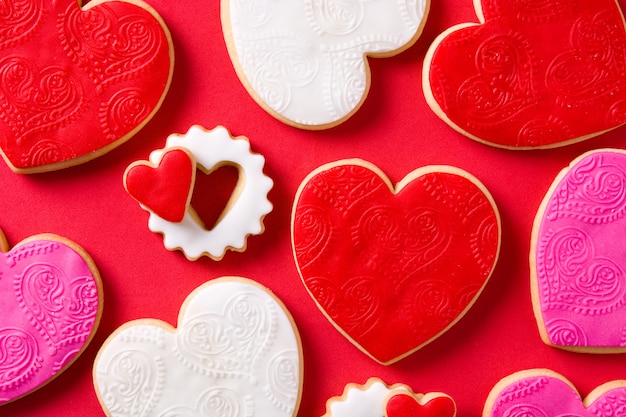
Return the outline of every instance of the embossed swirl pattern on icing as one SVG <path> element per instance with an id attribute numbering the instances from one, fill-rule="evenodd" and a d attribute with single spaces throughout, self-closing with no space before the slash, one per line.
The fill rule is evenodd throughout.
<path id="1" fill-rule="evenodd" d="M 160 104 L 169 81 L 172 64 L 169 40 L 163 28 L 152 12 L 133 2 L 107 2 L 80 7 L 79 2 L 71 0 L 5 0 L 0 3 L 0 129 L 0 146 L 6 159 L 15 171 L 29 171 L 56 169 L 48 166 L 63 162 L 74 164 L 96 157 L 103 148 L 110 149 L 125 140 L 143 125 Z"/>
<path id="2" fill-rule="evenodd" d="M 0 404 L 17 399 L 47 383 L 76 359 L 83 350 L 94 332 L 100 309 L 98 284 L 94 272 L 80 253 L 63 241 L 47 236 L 39 238 L 34 237 L 2 255 L 4 260 L 0 269 L 0 303 L 2 310 L 0 317 Z"/>
<path id="3" fill-rule="evenodd" d="M 536 284 L 542 319 L 549 337 L 555 344 L 563 346 L 621 346 L 621 324 L 626 317 L 626 262 L 618 244 L 625 223 L 626 201 L 626 155 L 608 150 L 592 152 L 581 157 L 572 165 L 552 188 L 552 194 L 546 196 L 545 207 L 536 235 L 537 243 L 534 255 L 536 262 Z"/>
<path id="4" fill-rule="evenodd" d="M 77 118 L 80 110 L 84 103 L 84 94 L 80 83 L 78 79 L 61 67 L 54 67 L 38 68 L 34 62 L 17 56 L 8 56 L 0 61 L 0 96 L 1 106 L 0 117 L 20 139 L 39 132 L 48 132 L 69 123 Z"/>
<path id="5" fill-rule="evenodd" d="M 499 225 L 491 203 L 475 184 L 463 177 L 448 173 L 429 173 L 415 179 L 394 196 L 377 173 L 362 165 L 340 164 L 320 171 L 301 186 L 294 210 L 293 229 L 293 246 L 298 266 L 307 289 L 333 323 L 373 356 L 384 361 L 392 359 L 428 341 L 452 323 L 475 298 L 492 269 L 499 243 Z"/>
<path id="6" fill-rule="evenodd" d="M 626 45 L 626 30 L 619 6 L 612 0 L 547 1 L 543 0 L 482 0 L 479 5 L 485 23 L 459 28 L 435 44 L 429 53 L 432 57 L 429 65 L 425 91 L 435 110 L 443 112 L 450 124 L 474 138 L 497 146 L 510 147 L 552 147 L 594 136 L 625 123 L 623 104 L 626 94 L 626 58 L 622 52 Z"/>
<path id="7" fill-rule="evenodd" d="M 23 42 L 35 34 L 42 15 L 42 0 L 16 0 L 12 2 L 4 2 L 0 3 L 0 50 L 10 47 Z"/>
<path id="8" fill-rule="evenodd" d="M 166 324 L 149 320 L 129 323 L 114 334 L 99 353 L 94 366 L 95 386 L 102 404 L 111 415 L 170 417 L 186 416 L 253 417 L 294 417 L 299 400 L 301 379 L 300 346 L 289 317 L 269 292 L 248 280 L 227 278 L 211 281 L 198 289 L 185 301 L 177 329 L 172 329 Z"/>
<path id="9" fill-rule="evenodd" d="M 0 328 L 0 392 L 7 391 L 17 388 L 33 377 L 33 376 L 41 367 L 42 358 L 39 355 L 37 342 L 31 334 L 17 328 L 9 328 Z"/>
<path id="10" fill-rule="evenodd" d="M 368 79 L 364 54 L 386 54 L 395 52 L 413 41 L 423 23 L 427 2 L 423 0 L 396 0 L 388 2 L 376 2 L 360 0 L 305 0 L 296 2 L 257 0 L 222 0 L 228 13 L 224 22 L 231 58 L 243 73 L 242 81 L 257 101 L 281 118 L 303 126 L 329 125 L 348 117 L 362 102 L 367 89 Z"/>
<path id="11" fill-rule="evenodd" d="M 511 381 L 509 386 L 505 386 L 501 392 L 491 392 L 495 399 L 488 417 L 554 417 L 558 416 L 577 417 L 619 417 L 626 411 L 626 387 L 619 383 L 610 388 L 606 388 L 593 397 L 594 401 L 584 405 L 580 395 L 569 382 L 559 375 L 542 370 L 534 370 L 539 374 L 531 376 L 520 374 L 519 379 L 514 375 L 507 378 Z"/>
<path id="12" fill-rule="evenodd" d="M 104 86 L 124 79 L 137 77 L 154 63 L 162 41 L 161 28 L 155 20 L 143 15 L 120 15 L 112 8 L 106 5 L 83 11 L 71 4 L 64 15 L 60 17 L 59 26 L 59 36 L 68 54 L 83 70 L 87 72 L 94 83 L 100 86 Z"/>

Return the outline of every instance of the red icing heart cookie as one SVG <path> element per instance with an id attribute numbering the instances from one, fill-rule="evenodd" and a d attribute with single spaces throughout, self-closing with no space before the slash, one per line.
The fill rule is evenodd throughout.
<path id="1" fill-rule="evenodd" d="M 444 394 L 429 394 L 419 397 L 410 393 L 394 393 L 387 398 L 385 406 L 385 417 L 455 417 L 456 413 L 456 405 L 452 398 Z"/>
<path id="2" fill-rule="evenodd" d="M 105 0 L 93 1 L 81 8 L 76 0 L 9 0 L 0 22 L 0 148 L 4 158 L 14 172 L 25 173 L 50 171 L 89 161 L 123 143 L 143 127 L 159 108 L 169 87 L 173 68 L 173 49 L 170 35 L 163 21 L 152 8 L 138 0 L 111 1 Z"/>
<path id="3" fill-rule="evenodd" d="M 99 273 L 93 261 L 85 251 L 73 242 L 59 236 L 48 234 L 33 236 L 21 242 L 9 251 L 4 235 L 0 234 L 0 255 L 3 260 L 0 267 L 0 405 L 16 400 L 44 386 L 70 366 L 86 348 L 96 332 L 102 312 L 102 286 Z"/>
<path id="4" fill-rule="evenodd" d="M 196 174 L 196 164 L 194 159 L 184 148 L 172 148 L 163 153 L 157 166 L 152 165 L 147 161 L 139 161 L 129 166 L 124 175 L 124 184 L 127 191 L 134 199 L 160 217 L 168 221 L 177 223 L 182 221 L 189 206 Z"/>
<path id="5" fill-rule="evenodd" d="M 557 147 L 592 137 L 626 123 L 626 60 L 623 51 L 626 46 L 626 31 L 623 17 L 615 0 L 569 0 L 521 1 L 493 0 L 473 2 L 481 24 L 463 24 L 451 28 L 437 38 L 427 53 L 424 65 L 423 86 L 428 103 L 440 117 L 458 131 L 471 138 L 494 146 L 519 149 Z"/>
<path id="6" fill-rule="evenodd" d="M 477 179 L 460 169 L 442 166 L 422 168 L 411 173 L 395 187 L 377 167 L 360 160 L 345 160 L 322 166 L 308 176 L 298 190 L 292 214 L 292 243 L 298 269 L 305 285 L 319 307 L 340 332 L 371 357 L 382 364 L 390 364 L 410 354 L 439 336 L 460 319 L 475 301 L 491 274 L 498 256 L 500 241 L 500 220 L 495 203 L 486 189 Z"/>

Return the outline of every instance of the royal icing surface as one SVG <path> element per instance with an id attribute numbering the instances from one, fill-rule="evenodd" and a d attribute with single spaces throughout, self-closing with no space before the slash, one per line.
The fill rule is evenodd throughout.
<path id="1" fill-rule="evenodd" d="M 79 253 L 74 244 L 60 237 L 51 235 L 32 236 L 8 252 L 1 255 L 4 260 L 0 266 L 0 405 L 21 397 L 41 387 L 66 369 L 86 347 L 96 330 L 102 306 L 100 277 L 92 262 L 85 253 Z"/>
<path id="2" fill-rule="evenodd" d="M 599 347 L 626 348 L 626 247 L 622 244 L 626 223 L 626 151 L 606 149 L 590 152 L 577 159 L 559 175 L 544 199 L 535 221 L 531 254 L 531 272 L 535 313 L 545 341 L 553 345 L 572 348 Z"/>
<path id="3" fill-rule="evenodd" d="M 291 417 L 296 415 L 301 393 L 302 366 L 300 340 L 290 315 L 283 306 L 269 291 L 250 280 L 230 277 L 211 281 L 195 290 L 186 300 L 181 310 L 177 329 L 171 329 L 167 324 L 154 320 L 142 320 L 128 323 L 116 331 L 106 342 L 96 358 L 94 369 L 94 380 L 99 399 L 107 415 L 119 417 L 170 417 L 184 415 L 199 416 Z"/>
<path id="4" fill-rule="evenodd" d="M 371 378 L 365 385 L 349 384 L 346 387 L 342 396 L 329 399 L 327 403 L 327 413 L 322 417 L 351 417 L 355 416 L 364 417 L 382 417 L 384 414 L 386 397 L 392 393 L 399 393 L 410 392 L 410 388 L 399 384 L 389 387 L 383 382 L 376 378 Z"/>
<path id="5" fill-rule="evenodd" d="M 413 352 L 440 335 L 460 318 L 477 298 L 493 270 L 499 252 L 500 226 L 497 208 L 485 188 L 466 172 L 450 167 L 431 167 L 413 172 L 392 191 L 391 183 L 376 167 L 359 160 L 346 160 L 322 166 L 304 180 L 297 194 L 292 217 L 292 240 L 295 259 L 304 284 L 320 308 L 335 326 L 362 350 L 380 363 L 389 364 Z"/>
<path id="6" fill-rule="evenodd" d="M 173 67 L 173 53 L 169 33 L 154 11 L 140 1 L 93 1 L 81 9 L 77 0 L 4 0 L 0 29 L 0 148 L 7 163 L 16 172 L 36 172 L 56 169 L 90 160 L 120 144 L 141 128 L 158 109 L 169 85 Z"/>
<path id="7" fill-rule="evenodd" d="M 576 417 L 619 417 L 626 414 L 626 381 L 615 381 L 599 387 L 587 397 L 593 401 L 587 400 L 583 401 L 574 387 L 560 375 L 547 370 L 538 370 L 534 371 L 524 371 L 506 378 L 497 385 L 491 393 L 482 417 L 557 417 L 561 416 Z"/>
<path id="8" fill-rule="evenodd" d="M 222 165 L 227 164 L 236 166 L 239 170 L 240 181 L 235 192 L 236 201 L 231 205 L 218 223 L 210 230 L 204 229 L 189 206 L 182 221 L 176 223 L 168 221 L 151 212 L 148 225 L 151 231 L 163 234 L 165 247 L 170 250 L 181 249 L 188 258 L 194 260 L 204 255 L 220 260 L 228 249 L 241 250 L 245 248 L 247 236 L 259 234 L 264 230 L 263 219 L 272 209 L 272 205 L 266 196 L 273 186 L 273 181 L 262 172 L 265 160 L 262 155 L 251 153 L 249 141 L 243 137 L 233 138 L 225 128 L 220 126 L 208 132 L 199 126 L 192 126 L 185 135 L 171 135 L 167 140 L 165 149 L 152 152 L 150 156 L 150 162 L 156 166 L 163 152 L 171 148 L 182 148 L 188 151 L 196 161 L 199 168 L 209 171 Z"/>
<path id="9" fill-rule="evenodd" d="M 547 0 L 536 2 L 494 0 L 474 2 L 481 25 L 465 24 L 451 28 L 439 37 L 427 53 L 423 82 L 427 100 L 436 113 L 455 128 L 470 137 L 495 146 L 519 148 L 552 147 L 591 137 L 626 123 L 626 60 L 621 52 L 626 48 L 626 31 L 623 18 L 616 0 Z"/>
<path id="10" fill-rule="evenodd" d="M 423 395 L 417 395 L 409 393 L 391 393 L 387 398 L 385 404 L 385 417 L 455 417 L 456 413 L 456 404 L 452 398 L 442 393 L 438 393 Z"/>
<path id="11" fill-rule="evenodd" d="M 370 81 L 365 55 L 388 56 L 409 47 L 421 33 L 429 6 L 429 0 L 376 0 L 372 1 L 352 0 L 305 0 L 301 1 L 283 0 L 278 1 L 258 0 L 247 1 L 235 0 L 222 0 L 222 23 L 231 58 L 244 85 L 260 105 L 284 122 L 306 128 L 321 128 L 341 122 L 355 112 L 365 99 Z"/>
<path id="12" fill-rule="evenodd" d="M 185 150 L 181 148 L 172 148 L 163 153 L 157 165 L 153 166 L 142 161 L 132 164 L 126 171 L 124 177 L 124 184 L 127 191 L 131 196 L 150 211 L 167 221 L 176 223 L 182 221 L 189 206 L 196 174 L 196 166 L 195 159 Z"/>

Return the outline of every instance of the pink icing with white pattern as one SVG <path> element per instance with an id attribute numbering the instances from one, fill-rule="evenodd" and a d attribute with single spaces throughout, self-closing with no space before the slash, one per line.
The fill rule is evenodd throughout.
<path id="1" fill-rule="evenodd" d="M 549 344 L 572 348 L 626 348 L 626 245 L 622 244 L 626 228 L 626 152 L 608 149 L 588 153 L 575 160 L 557 179 L 546 197 L 538 214 L 533 235 L 537 244 L 530 256 L 537 266 L 531 272 L 536 275 L 533 285 L 535 308 L 538 321 Z"/>
<path id="2" fill-rule="evenodd" d="M 69 366 L 84 349 L 95 332 L 101 311 L 100 278 L 91 260 L 72 243 L 54 235 L 39 235 L 24 242 L 3 256 L 5 261 L 0 264 L 0 355 L 0 405 L 21 397 L 43 386 Z"/>

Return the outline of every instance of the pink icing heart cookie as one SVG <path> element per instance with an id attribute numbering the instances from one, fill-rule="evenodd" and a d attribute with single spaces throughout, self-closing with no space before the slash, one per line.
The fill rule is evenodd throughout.
<path id="1" fill-rule="evenodd" d="M 174 63 L 172 41 L 164 22 L 152 8 L 139 0 L 96 0 L 83 7 L 75 0 L 36 1 L 8 0 L 0 24 L 0 149 L 5 160 L 13 171 L 23 173 L 50 171 L 76 165 L 93 159 L 128 140 L 148 122 L 160 106 L 169 87 Z"/>
<path id="2" fill-rule="evenodd" d="M 596 388 L 583 400 L 573 385 L 563 376 L 553 371 L 545 369 L 534 369 L 519 372 L 511 375 L 498 382 L 489 395 L 484 408 L 483 417 L 575 417 L 619 417 L 626 414 L 626 381 L 620 380 L 609 382 Z"/>
<path id="3" fill-rule="evenodd" d="M 158 185 L 168 189 L 161 194 L 147 192 L 138 199 L 144 209 L 150 213 L 148 226 L 151 231 L 162 234 L 165 247 L 169 250 L 181 250 L 189 260 L 196 260 L 203 256 L 220 261 L 228 250 L 245 251 L 248 236 L 260 234 L 264 231 L 263 219 L 274 208 L 266 196 L 273 186 L 273 181 L 262 172 L 266 160 L 262 155 L 251 152 L 249 140 L 245 137 L 232 137 L 226 128 L 219 126 L 209 131 L 196 124 L 185 135 L 175 134 L 169 136 L 165 148 L 153 151 L 150 155 L 149 162 L 142 161 L 133 164 L 126 170 L 125 181 L 127 190 L 131 179 L 130 194 L 137 198 L 136 189 L 133 185 L 135 170 L 140 168 L 137 186 L 142 187 L 146 168 L 157 167 Z M 192 190 L 196 167 L 207 174 L 224 165 L 236 167 L 239 173 L 239 178 L 231 197 L 214 227 L 210 228 L 204 224 L 190 202 L 195 192 L 208 192 L 204 190 Z M 173 208 L 176 212 L 174 216 L 168 216 Z M 194 173 L 189 173 L 190 167 Z"/>
<path id="4" fill-rule="evenodd" d="M 185 148 L 171 148 L 162 154 L 156 166 L 144 161 L 139 161 L 132 164 L 126 170 L 124 176 L 124 184 L 127 191 L 133 198 L 160 217 L 170 222 L 178 222 L 182 221 L 190 203 L 196 174 L 196 164 L 194 159 Z"/>
<path id="5" fill-rule="evenodd" d="M 205 283 L 189 295 L 180 310 L 177 329 L 161 321 L 150 319 L 138 320 L 125 324 L 107 339 L 95 360 L 93 374 L 96 393 L 107 416 L 200 416 L 295 417 L 300 403 L 303 367 L 300 338 L 292 318 L 282 303 L 268 289 L 253 281 L 238 277 L 225 277 Z"/>
<path id="6" fill-rule="evenodd" d="M 0 316 L 0 405 L 16 400 L 44 386 L 70 366 L 86 348 L 97 330 L 102 310 L 102 286 L 99 273 L 93 261 L 85 251 L 74 243 L 62 237 L 50 234 L 41 234 L 26 239 L 10 250 L 3 235 L 0 240 L 4 261 L 0 267 L 0 305 L 2 309 Z"/>
<path id="7" fill-rule="evenodd" d="M 473 176 L 457 168 L 441 166 L 426 167 L 412 172 L 394 187 L 386 176 L 375 166 L 362 160 L 344 160 L 325 165 L 315 170 L 303 181 L 296 195 L 292 216 L 292 242 L 296 263 L 305 286 L 321 310 L 336 328 L 365 353 L 382 364 L 390 364 L 410 354 L 436 338 L 458 321 L 474 303 L 490 276 L 497 260 L 500 243 L 500 220 L 494 201 L 484 186 Z"/>
<path id="8" fill-rule="evenodd" d="M 626 123 L 626 60 L 621 52 L 626 46 L 626 31 L 623 17 L 616 0 L 555 0 L 523 2 L 503 0 L 478 1 L 474 3 L 480 24 L 466 23 L 449 28 L 435 40 L 426 56 L 423 75 L 423 88 L 429 105 L 447 123 L 466 136 L 493 146 L 519 149 L 556 147 L 587 139 Z"/>
<path id="9" fill-rule="evenodd" d="M 364 417 L 454 417 L 456 413 L 456 404 L 451 397 L 443 393 L 415 394 L 409 386 L 401 384 L 388 385 L 378 378 L 371 378 L 363 385 L 351 383 L 346 386 L 342 395 L 330 398 L 327 402 L 326 411 L 323 417 L 350 417 L 355 416 Z"/>
<path id="10" fill-rule="evenodd" d="M 565 349 L 592 352 L 626 351 L 626 255 L 622 244 L 626 223 L 626 151 L 614 149 L 601 149 L 584 154 L 559 173 L 546 195 L 538 211 L 533 228 L 530 257 L 531 285 L 534 310 L 542 338 L 547 344 Z"/>
<path id="11" fill-rule="evenodd" d="M 227 47 L 237 73 L 247 91 L 270 114 L 283 122 L 303 129 L 324 129 L 340 124 L 356 112 L 365 100 L 370 84 L 370 74 L 366 56 L 388 57 L 399 53 L 412 45 L 422 33 L 431 0 L 367 1 L 311 0 L 286 2 L 259 0 L 244 1 L 221 0 L 222 22 Z"/>

